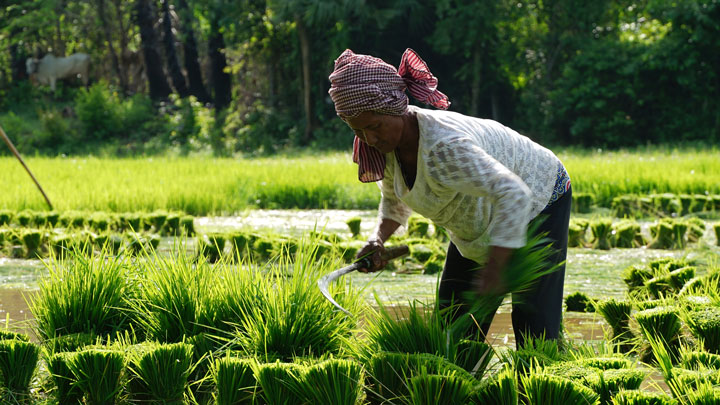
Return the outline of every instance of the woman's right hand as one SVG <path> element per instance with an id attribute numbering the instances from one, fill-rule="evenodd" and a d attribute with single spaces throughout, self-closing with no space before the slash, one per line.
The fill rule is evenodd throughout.
<path id="1" fill-rule="evenodd" d="M 365 257 L 369 258 L 372 264 L 371 268 L 362 268 L 357 271 L 366 273 L 379 271 L 387 265 L 388 261 L 381 258 L 381 254 L 385 252 L 385 248 L 381 240 L 375 239 L 370 239 L 358 252 L 356 256 L 357 259 L 361 259 Z"/>

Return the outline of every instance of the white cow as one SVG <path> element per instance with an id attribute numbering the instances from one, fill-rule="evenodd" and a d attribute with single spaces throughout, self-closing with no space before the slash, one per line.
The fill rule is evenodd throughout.
<path id="1" fill-rule="evenodd" d="M 46 54 L 42 59 L 32 58 L 27 58 L 26 63 L 27 73 L 32 77 L 34 76 L 37 81 L 45 85 L 49 84 L 55 92 L 57 79 L 60 79 L 80 75 L 85 86 L 87 86 L 89 77 L 88 78 L 90 59 L 89 55 L 82 53 L 76 53 L 66 57 L 56 57 L 52 54 Z"/>

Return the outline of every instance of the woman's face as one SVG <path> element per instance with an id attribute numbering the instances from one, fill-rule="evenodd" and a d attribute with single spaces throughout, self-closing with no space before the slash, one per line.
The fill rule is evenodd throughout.
<path id="1" fill-rule="evenodd" d="M 381 114 L 369 111 L 365 111 L 356 116 L 343 119 L 350 127 L 358 138 L 382 153 L 388 153 L 393 151 L 397 148 L 401 141 L 403 128 L 403 121 L 402 116 L 389 115 Z"/>

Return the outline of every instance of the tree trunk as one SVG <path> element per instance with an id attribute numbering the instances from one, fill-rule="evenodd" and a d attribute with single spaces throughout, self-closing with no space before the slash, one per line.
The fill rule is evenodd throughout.
<path id="1" fill-rule="evenodd" d="M 122 5 L 120 4 L 121 0 L 113 0 L 113 3 L 120 32 L 120 57 L 121 61 L 119 65 L 121 78 L 125 83 L 127 87 L 125 90 L 129 92 L 131 85 L 131 81 L 128 73 L 128 69 L 124 61 L 125 56 L 130 54 L 131 52 L 128 48 L 129 39 L 128 38 L 128 33 L 124 24 Z"/>
<path id="2" fill-rule="evenodd" d="M 181 69 L 178 59 L 175 44 L 175 38 L 172 29 L 172 22 L 169 3 L 169 0 L 162 0 L 163 26 L 163 39 L 165 50 L 166 61 L 172 82 L 173 86 L 182 99 L 189 95 L 186 83 L 186 80 Z"/>
<path id="3" fill-rule="evenodd" d="M 312 138 L 314 127 L 314 121 L 312 104 L 311 87 L 312 86 L 311 77 L 310 44 L 309 34 L 305 25 L 300 16 L 296 16 L 295 19 L 297 31 L 300 43 L 302 63 L 303 100 L 306 123 L 303 139 L 304 144 L 309 144 Z"/>
<path id="4" fill-rule="evenodd" d="M 112 62 L 113 69 L 118 78 L 123 95 L 127 93 L 127 80 L 120 67 L 119 59 L 113 43 L 113 36 L 111 31 L 111 27 L 107 18 L 105 6 L 105 0 L 96 0 L 98 16 L 102 25 Z"/>
<path id="5" fill-rule="evenodd" d="M 208 103 L 212 101 L 203 82 L 193 25 L 193 17 L 186 0 L 177 0 L 176 9 L 179 15 L 181 22 L 181 36 L 183 44 L 184 56 L 184 64 L 188 81 L 190 94 L 194 95 L 201 103 Z"/>
<path id="6" fill-rule="evenodd" d="M 136 0 L 135 7 L 135 17 L 140 33 L 146 73 L 147 74 L 150 97 L 154 100 L 164 99 L 168 97 L 171 91 L 162 68 L 162 59 L 157 51 L 158 47 L 156 34 L 153 27 L 155 20 L 152 5 L 149 0 Z"/>
<path id="7" fill-rule="evenodd" d="M 28 78 L 26 67 L 26 59 L 30 56 L 23 47 L 15 43 L 9 47 L 10 58 L 11 78 L 13 83 L 17 83 Z M 20 28 L 14 27 L 11 32 L 11 36 L 19 35 L 21 30 Z"/>
<path id="8" fill-rule="evenodd" d="M 222 50 L 225 48 L 223 33 L 221 33 L 216 12 L 213 12 L 210 24 L 210 32 L 208 41 L 209 53 L 211 64 L 211 80 L 214 93 L 214 104 L 217 109 L 221 109 L 229 105 L 231 98 L 231 76 L 224 71 L 228 63 Z"/>

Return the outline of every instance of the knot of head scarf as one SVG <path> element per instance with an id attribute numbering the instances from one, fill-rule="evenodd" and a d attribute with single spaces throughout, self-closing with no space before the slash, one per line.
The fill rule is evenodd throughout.
<path id="1" fill-rule="evenodd" d="M 417 100 L 441 109 L 447 109 L 450 104 L 448 97 L 437 89 L 438 80 L 430 71 L 426 64 L 413 50 L 408 48 L 403 55 L 398 69 L 380 59 L 367 55 L 356 54 L 347 48 L 335 62 L 334 70 L 329 77 L 331 86 L 328 92 L 334 103 L 337 114 L 341 117 L 353 117 L 365 111 L 374 111 L 382 114 L 401 115 L 408 111 L 408 99 L 405 89 Z M 359 180 L 363 182 L 372 182 L 381 180 L 384 176 L 385 156 L 355 137 L 353 148 L 353 161 L 359 165 Z"/>

